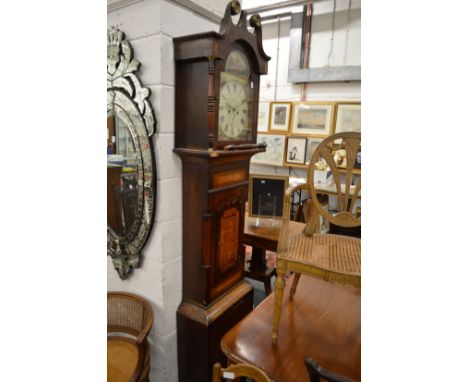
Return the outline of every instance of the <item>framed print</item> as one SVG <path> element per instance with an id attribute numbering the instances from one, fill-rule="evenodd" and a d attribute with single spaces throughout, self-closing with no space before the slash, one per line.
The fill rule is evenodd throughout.
<path id="1" fill-rule="evenodd" d="M 259 102 L 258 116 L 257 131 L 260 132 L 266 132 L 268 131 L 269 123 L 269 102 L 265 102 L 261 101 L 263 102 Z"/>
<path id="2" fill-rule="evenodd" d="M 361 104 L 337 104 L 336 111 L 336 116 L 335 133 L 352 131 L 355 132 L 361 132 Z"/>
<path id="3" fill-rule="evenodd" d="M 270 107 L 270 130 L 274 131 L 278 131 L 289 132 L 289 126 L 291 111 L 291 102 L 271 102 Z"/>
<path id="4" fill-rule="evenodd" d="M 306 155 L 305 164 L 307 165 L 309 164 L 313 154 L 318 145 L 320 144 L 323 139 L 324 138 L 307 138 L 307 142 Z"/>
<path id="5" fill-rule="evenodd" d="M 296 134 L 310 135 L 312 136 L 325 137 L 331 134 L 333 117 L 334 103 L 330 102 L 329 103 L 311 102 L 300 102 L 293 105 L 292 132 Z"/>
<path id="6" fill-rule="evenodd" d="M 307 138 L 303 137 L 288 137 L 287 147 L 286 154 L 285 163 L 290 164 L 304 164 L 305 162 Z"/>
<path id="7" fill-rule="evenodd" d="M 283 166 L 283 158 L 284 154 L 285 142 L 286 137 L 284 135 L 268 134 L 257 134 L 257 143 L 263 143 L 267 145 L 266 152 L 264 152 L 254 155 L 251 160 L 251 163 L 259 164 L 263 164 L 277 166 Z"/>
<path id="8" fill-rule="evenodd" d="M 283 213 L 283 207 L 285 191 L 289 185 L 289 176 L 279 176 L 256 174 L 249 175 L 249 198 L 248 202 L 249 210 L 249 216 L 253 217 L 276 218 L 281 218 Z"/>

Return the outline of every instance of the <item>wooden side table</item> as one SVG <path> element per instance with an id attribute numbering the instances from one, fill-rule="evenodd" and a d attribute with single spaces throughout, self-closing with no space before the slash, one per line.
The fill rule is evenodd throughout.
<path id="1" fill-rule="evenodd" d="M 266 250 L 276 252 L 282 223 L 281 219 L 277 219 L 273 222 L 269 219 L 250 217 L 246 212 L 245 216 L 244 233 L 244 244 L 252 246 L 252 258 L 249 267 L 246 271 L 245 276 L 249 278 L 263 282 L 267 297 L 271 292 L 271 278 L 276 275 L 276 271 L 274 267 L 268 267 L 266 261 Z M 304 228 L 306 224 L 291 221 L 289 227 L 291 235 L 300 234 Z"/>

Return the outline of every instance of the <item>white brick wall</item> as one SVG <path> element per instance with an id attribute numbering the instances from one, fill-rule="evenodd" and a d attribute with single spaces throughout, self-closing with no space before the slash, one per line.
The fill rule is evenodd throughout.
<path id="1" fill-rule="evenodd" d="M 176 310 L 181 301 L 182 287 L 182 197 L 181 162 L 178 156 L 172 152 L 174 145 L 174 86 L 175 85 L 172 37 L 218 29 L 218 25 L 170 1 L 158 0 L 145 0 L 131 3 L 108 13 L 108 26 L 113 25 L 118 27 L 123 31 L 134 50 L 135 58 L 141 62 L 140 77 L 144 86 L 149 87 L 152 93 L 150 100 L 153 105 L 157 120 L 157 132 L 153 140 L 156 152 L 157 190 L 156 216 L 154 227 L 147 244 L 143 250 L 144 260 L 142 267 L 135 270 L 129 280 L 121 281 L 113 268 L 111 260 L 108 257 L 108 290 L 122 290 L 136 293 L 148 299 L 153 307 L 155 315 L 155 322 L 149 338 L 152 354 L 151 380 L 161 382 L 174 382 L 178 380 L 177 367 Z M 204 5 L 216 11 L 219 6 L 218 1 L 203 0 Z"/>

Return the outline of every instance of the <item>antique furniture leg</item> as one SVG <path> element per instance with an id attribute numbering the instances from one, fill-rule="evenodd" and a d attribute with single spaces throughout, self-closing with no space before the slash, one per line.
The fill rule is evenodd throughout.
<path id="1" fill-rule="evenodd" d="M 273 316 L 273 331 L 272 335 L 273 343 L 277 343 L 278 336 L 279 320 L 280 320 L 282 300 L 284 291 L 285 281 L 284 279 L 286 270 L 286 264 L 279 260 L 277 264 L 277 276 L 275 286 L 275 298 Z"/>
<path id="2" fill-rule="evenodd" d="M 294 297 L 296 290 L 301 274 L 299 273 L 295 273 L 293 283 L 290 290 L 290 294 L 289 298 L 291 301 Z"/>

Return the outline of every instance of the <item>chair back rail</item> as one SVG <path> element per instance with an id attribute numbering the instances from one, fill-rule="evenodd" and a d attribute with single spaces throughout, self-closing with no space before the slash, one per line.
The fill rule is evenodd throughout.
<path id="1" fill-rule="evenodd" d="M 344 227 L 355 227 L 360 226 L 360 215 L 358 216 L 356 212 L 356 201 L 360 198 L 361 186 L 361 179 L 360 170 L 356 172 L 354 168 L 358 152 L 359 152 L 361 147 L 361 134 L 354 132 L 346 132 L 333 135 L 323 140 L 317 147 L 312 156 L 308 170 L 308 184 L 314 211 L 315 211 L 333 224 Z M 326 186 L 317 184 L 314 179 L 318 167 L 318 163 L 325 163 L 330 170 L 332 179 L 334 184 Z M 324 193 L 324 189 L 329 192 L 337 196 L 337 210 L 336 214 L 330 212 L 322 206 L 317 195 Z M 346 155 L 340 154 L 346 160 L 346 164 L 339 168 L 334 157 L 339 153 L 344 151 Z M 308 232 L 312 231 L 310 226 Z"/>

